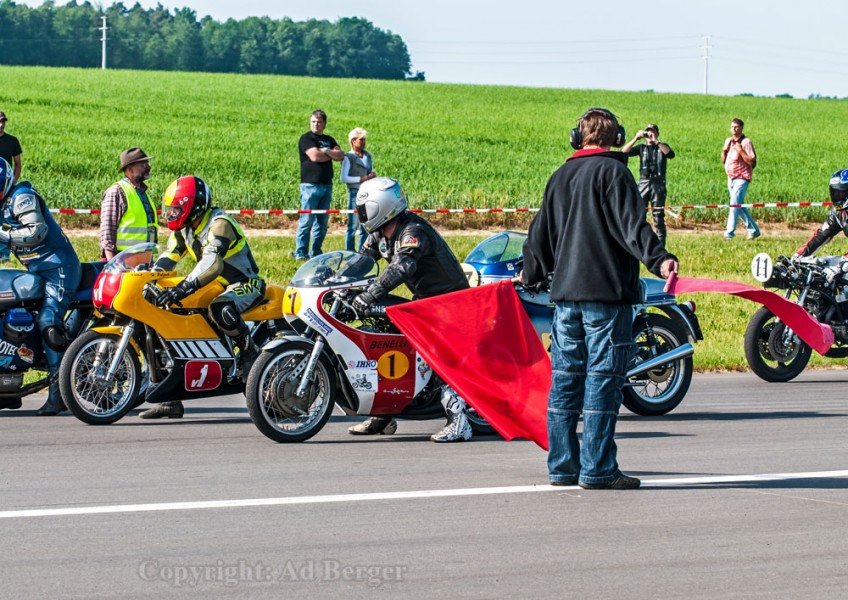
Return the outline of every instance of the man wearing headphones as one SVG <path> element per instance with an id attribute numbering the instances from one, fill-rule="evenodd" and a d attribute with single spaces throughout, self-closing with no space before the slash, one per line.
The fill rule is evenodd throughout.
<path id="1" fill-rule="evenodd" d="M 646 209 L 651 206 L 653 215 L 655 232 L 658 238 L 664 242 L 667 234 L 664 217 L 664 210 L 667 193 L 666 184 L 666 161 L 675 158 L 675 154 L 669 145 L 659 140 L 659 132 L 657 124 L 648 124 L 644 130 L 638 132 L 635 138 L 622 147 L 622 152 L 629 156 L 639 155 L 640 161 L 638 188 Z M 645 144 L 636 146 L 636 142 L 641 139 L 645 139 Z"/>
<path id="2" fill-rule="evenodd" d="M 610 151 L 611 145 L 622 146 L 626 135 L 613 114 L 606 109 L 592 108 L 584 114 L 570 136 L 572 145 L 578 150 L 549 179 L 540 210 L 531 223 L 523 251 L 524 261 L 523 282 L 537 284 L 550 280 L 550 299 L 556 304 L 551 336 L 552 383 L 548 405 L 549 478 L 552 485 L 578 485 L 585 489 L 638 489 L 640 480 L 620 473 L 614 436 L 627 365 L 633 348 L 632 333 L 633 305 L 640 302 L 639 260 L 653 273 L 665 278 L 679 269 L 676 257 L 668 253 L 642 215 L 639 192 L 623 153 Z M 576 431 L 581 412 L 583 416 L 582 448 Z"/>

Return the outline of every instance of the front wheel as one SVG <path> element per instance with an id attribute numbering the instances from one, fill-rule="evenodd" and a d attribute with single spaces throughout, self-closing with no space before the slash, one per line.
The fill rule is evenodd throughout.
<path id="1" fill-rule="evenodd" d="M 660 366 L 648 372 L 629 379 L 623 391 L 625 408 L 641 416 L 657 416 L 666 414 L 678 406 L 685 396 L 691 383 L 693 371 L 693 360 L 690 356 Z M 636 365 L 680 346 L 686 341 L 685 335 L 679 326 L 669 318 L 649 312 L 644 319 L 637 319 L 634 325 L 634 341 L 636 345 Z"/>
<path id="2" fill-rule="evenodd" d="M 93 425 L 109 424 L 117 421 L 136 405 L 141 385 L 142 376 L 139 358 L 132 347 L 125 349 L 113 378 L 107 379 L 106 374 L 120 342 L 120 336 L 89 331 L 76 339 L 66 351 L 60 367 L 59 380 L 62 398 L 72 413 L 83 422 Z"/>
<path id="3" fill-rule="evenodd" d="M 768 382 L 787 382 L 798 376 L 805 368 L 811 356 L 812 351 L 811 347 L 799 339 L 797 335 L 782 322 L 766 307 L 762 307 L 753 316 L 748 324 L 744 339 L 744 349 L 747 362 L 753 372 L 762 379 Z"/>
<path id="4" fill-rule="evenodd" d="M 247 380 L 246 391 L 246 400 L 249 413 L 256 427 L 267 437 L 277 442 L 284 443 L 305 441 L 318 433 L 330 418 L 334 404 L 335 387 L 332 367 L 322 355 L 316 364 L 303 396 L 297 396 L 296 391 L 302 380 L 302 374 L 313 350 L 313 345 L 305 342 L 293 341 L 283 344 L 261 354 L 252 368 Z"/>

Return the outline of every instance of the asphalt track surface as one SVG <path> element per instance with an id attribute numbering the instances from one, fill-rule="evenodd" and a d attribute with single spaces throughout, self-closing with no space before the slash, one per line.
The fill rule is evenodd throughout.
<path id="1" fill-rule="evenodd" d="M 296 445 L 278 445 L 264 438 L 250 421 L 241 397 L 189 402 L 184 420 L 144 422 L 134 412 L 113 426 L 90 427 L 71 417 L 33 418 L 43 397 L 28 398 L 20 411 L 0 411 L 0 597 L 7 598 L 676 598 L 846 598 L 848 587 L 848 370 L 806 372 L 795 382 L 768 385 L 750 374 L 695 375 L 690 393 L 674 414 L 659 418 L 636 417 L 623 409 L 617 436 L 621 468 L 644 479 L 642 490 L 618 492 L 547 486 L 545 453 L 529 442 L 482 438 L 464 444 L 436 445 L 427 438 L 442 422 L 401 422 L 397 435 L 362 439 L 345 433 L 354 419 L 336 416 L 314 440 Z"/>

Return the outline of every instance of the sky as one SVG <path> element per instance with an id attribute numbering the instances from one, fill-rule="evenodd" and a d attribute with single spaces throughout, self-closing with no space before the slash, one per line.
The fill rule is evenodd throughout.
<path id="1" fill-rule="evenodd" d="M 209 15 L 218 20 L 251 16 L 288 17 L 296 21 L 314 18 L 334 21 L 341 17 L 363 17 L 379 28 L 399 35 L 406 42 L 413 64 L 413 71 L 424 71 L 427 81 L 434 82 L 565 88 L 671 92 L 722 95 L 746 93 L 762 96 L 786 94 L 803 99 L 813 94 L 848 98 L 848 28 L 841 19 L 843 5 L 835 0 L 651 0 L 647 2 L 635 0 L 491 0 L 487 2 L 463 0 L 319 0 L 315 1 L 257 0 L 139 0 L 141 6 L 190 7 L 201 17 Z M 38 6 L 41 0 L 27 0 L 21 3 Z M 133 6 L 135 0 L 124 0 L 125 7 Z M 99 0 L 108 6 L 114 0 Z"/>

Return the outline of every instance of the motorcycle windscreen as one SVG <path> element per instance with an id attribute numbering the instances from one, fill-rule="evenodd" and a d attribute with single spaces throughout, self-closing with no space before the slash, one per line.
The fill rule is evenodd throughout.
<path id="1" fill-rule="evenodd" d="M 469 289 L 387 308 L 387 315 L 434 370 L 507 440 L 520 437 L 531 440 L 544 449 L 548 448 L 546 415 L 551 376 L 550 360 L 511 283 L 503 282 Z"/>

